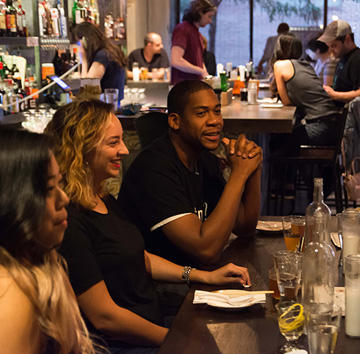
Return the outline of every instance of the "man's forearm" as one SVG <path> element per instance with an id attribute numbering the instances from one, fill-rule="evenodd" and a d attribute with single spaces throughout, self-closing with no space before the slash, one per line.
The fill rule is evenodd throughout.
<path id="1" fill-rule="evenodd" d="M 246 183 L 235 224 L 233 231 L 238 236 L 251 234 L 255 230 L 260 212 L 261 204 L 261 175 L 262 169 L 259 165 L 259 168 L 251 175 Z"/>

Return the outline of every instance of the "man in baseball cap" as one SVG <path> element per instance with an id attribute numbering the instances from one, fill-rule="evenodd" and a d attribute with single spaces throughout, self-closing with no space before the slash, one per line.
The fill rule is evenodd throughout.
<path id="1" fill-rule="evenodd" d="M 331 98 L 338 102 L 338 106 L 342 106 L 356 97 L 360 96 L 360 50 L 356 45 L 354 41 L 354 35 L 350 26 L 345 20 L 337 20 L 330 23 L 326 28 L 322 36 L 319 37 L 318 40 L 326 43 L 329 47 L 331 52 L 335 57 L 340 59 L 337 65 L 334 78 L 333 87 L 328 86 L 324 86 L 324 88 Z"/>

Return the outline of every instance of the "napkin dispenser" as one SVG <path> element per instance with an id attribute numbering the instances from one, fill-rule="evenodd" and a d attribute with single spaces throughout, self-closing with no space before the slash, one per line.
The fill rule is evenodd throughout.
<path id="1" fill-rule="evenodd" d="M 232 102 L 233 88 L 229 88 L 226 92 L 221 92 L 221 95 L 220 102 L 222 106 L 230 105 Z"/>

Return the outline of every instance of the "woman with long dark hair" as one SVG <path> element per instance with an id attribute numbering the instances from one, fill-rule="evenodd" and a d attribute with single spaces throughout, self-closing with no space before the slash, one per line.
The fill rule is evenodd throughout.
<path id="1" fill-rule="evenodd" d="M 75 26 L 75 36 L 79 43 L 80 53 L 82 60 L 82 69 L 81 76 L 89 78 L 99 78 L 100 80 L 102 90 L 109 88 L 117 88 L 119 91 L 119 103 L 123 96 L 125 77 L 126 59 L 125 55 L 120 48 L 108 38 L 105 35 L 98 27 L 88 22 L 84 22 Z"/>
<path id="2" fill-rule="evenodd" d="M 0 132 L 0 301 L 0 333 L 1 353 L 6 354 L 22 353 L 33 354 L 95 354 L 91 341 L 88 336 L 74 295 L 64 270 L 64 262 L 54 249 L 61 243 L 67 224 L 67 213 L 65 207 L 68 203 L 68 199 L 62 188 L 62 180 L 57 163 L 52 152 L 52 143 L 47 136 L 1 127 Z"/>

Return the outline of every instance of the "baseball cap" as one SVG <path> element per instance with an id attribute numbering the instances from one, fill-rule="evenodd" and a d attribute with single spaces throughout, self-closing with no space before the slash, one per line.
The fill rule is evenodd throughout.
<path id="1" fill-rule="evenodd" d="M 331 22 L 326 28 L 322 36 L 321 36 L 316 40 L 327 43 L 331 42 L 335 40 L 339 37 L 341 37 L 352 33 L 351 27 L 346 21 L 342 20 L 338 20 Z"/>

